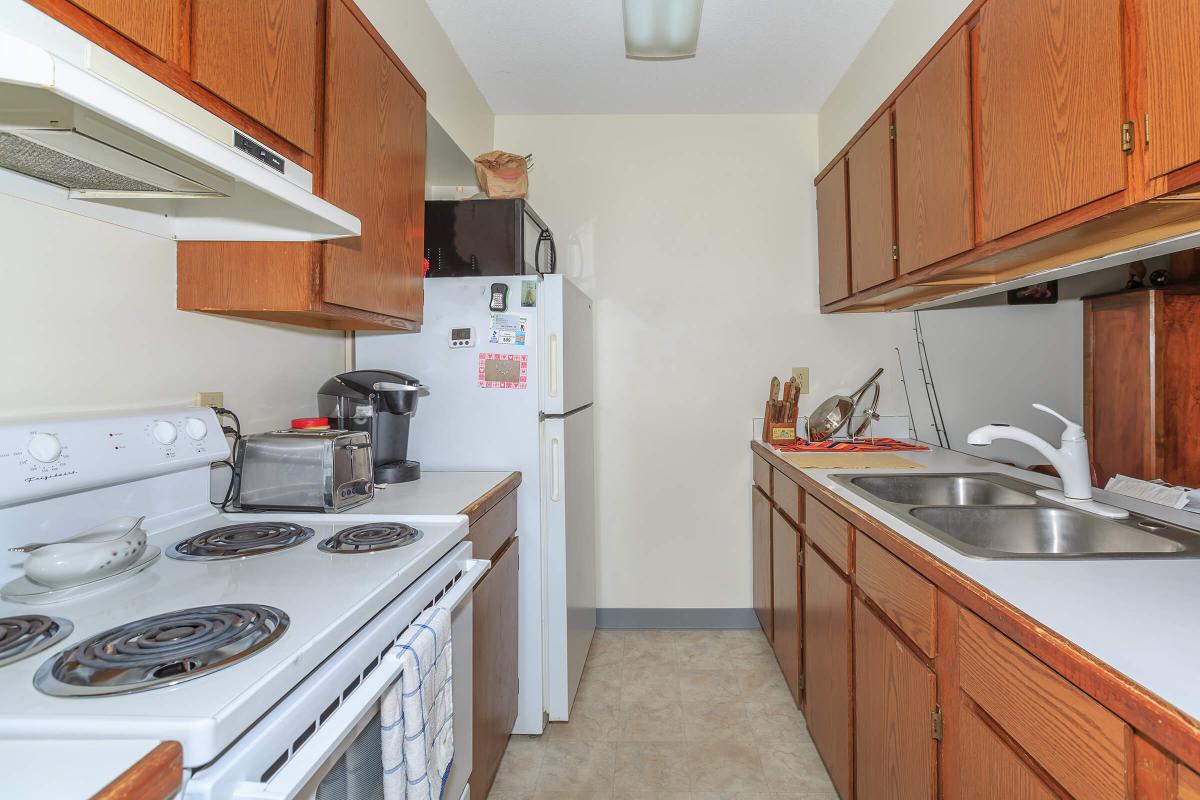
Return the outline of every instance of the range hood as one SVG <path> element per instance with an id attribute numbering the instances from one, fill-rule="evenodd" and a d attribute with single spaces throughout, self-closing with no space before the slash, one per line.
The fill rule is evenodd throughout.
<path id="1" fill-rule="evenodd" d="M 311 173 L 20 0 L 0 0 L 0 192 L 157 235 L 178 240 L 312 241 L 360 235 L 359 219 L 313 194 Z"/>

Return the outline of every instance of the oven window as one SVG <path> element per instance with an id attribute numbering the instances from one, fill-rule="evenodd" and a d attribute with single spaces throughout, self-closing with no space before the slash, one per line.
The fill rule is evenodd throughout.
<path id="1" fill-rule="evenodd" d="M 378 712 L 320 782 L 315 796 L 317 800 L 383 800 L 383 773 L 381 745 L 381 719 Z"/>

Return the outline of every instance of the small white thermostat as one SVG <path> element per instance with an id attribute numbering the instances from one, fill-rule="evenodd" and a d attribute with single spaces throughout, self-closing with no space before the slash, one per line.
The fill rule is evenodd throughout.
<path id="1" fill-rule="evenodd" d="M 475 346 L 475 333 L 473 328 L 467 327 L 457 327 L 451 329 L 449 335 L 449 345 L 451 349 L 460 348 L 469 348 Z"/>

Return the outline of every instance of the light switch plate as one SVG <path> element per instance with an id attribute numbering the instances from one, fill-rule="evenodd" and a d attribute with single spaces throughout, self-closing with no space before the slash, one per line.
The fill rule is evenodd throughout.
<path id="1" fill-rule="evenodd" d="M 202 392 L 197 392 L 195 405 L 198 407 L 223 407 L 224 403 L 223 396 L 223 392 Z"/>
<path id="2" fill-rule="evenodd" d="M 805 395 L 809 393 L 810 389 L 809 372 L 809 368 L 805 367 L 792 367 L 792 375 L 799 383 L 799 394 Z"/>

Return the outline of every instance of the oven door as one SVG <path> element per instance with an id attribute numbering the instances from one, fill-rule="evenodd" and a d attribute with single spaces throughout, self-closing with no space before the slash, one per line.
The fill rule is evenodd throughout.
<path id="1" fill-rule="evenodd" d="M 454 686 L 454 758 L 444 797 L 449 800 L 469 797 L 468 783 L 472 761 L 472 615 L 471 594 L 474 586 L 490 567 L 490 561 L 470 559 L 470 543 L 462 543 L 391 603 L 215 761 L 187 776 L 182 795 L 185 800 L 290 800 L 294 798 L 319 798 L 323 800 L 376 800 L 383 797 L 379 715 L 380 697 L 401 677 L 399 660 L 385 657 L 406 628 L 426 608 L 435 605 L 452 610 L 452 647 Z"/>

